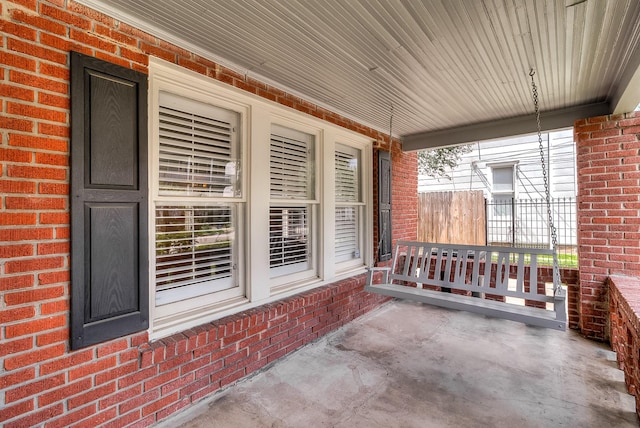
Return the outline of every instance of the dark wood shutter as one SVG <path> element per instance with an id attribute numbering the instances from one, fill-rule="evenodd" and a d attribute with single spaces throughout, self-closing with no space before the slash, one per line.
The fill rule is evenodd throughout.
<path id="1" fill-rule="evenodd" d="M 147 133 L 147 75 L 72 51 L 71 58 L 71 308 L 71 348 L 76 349 L 146 329 L 149 324 L 148 279 L 148 222 Z"/>
<path id="2" fill-rule="evenodd" d="M 379 238 L 378 261 L 385 261 L 391 259 L 392 255 L 392 233 L 391 210 L 391 159 L 390 152 L 378 151 L 378 224 Z"/>

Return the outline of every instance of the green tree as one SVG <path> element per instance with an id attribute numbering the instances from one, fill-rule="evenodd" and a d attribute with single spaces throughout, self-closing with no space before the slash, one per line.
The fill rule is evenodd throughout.
<path id="1" fill-rule="evenodd" d="M 426 150 L 418 152 L 418 168 L 419 174 L 424 174 L 438 179 L 443 178 L 451 179 L 449 172 L 453 170 L 458 164 L 463 154 L 469 153 L 472 149 L 472 144 L 463 145 Z"/>

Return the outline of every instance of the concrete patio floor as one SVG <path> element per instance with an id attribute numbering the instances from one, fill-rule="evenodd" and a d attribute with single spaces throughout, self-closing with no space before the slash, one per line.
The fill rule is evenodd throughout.
<path id="1" fill-rule="evenodd" d="M 288 356 L 261 372 L 164 421 L 158 426 L 191 428 L 202 427 L 469 427 L 638 427 L 633 396 L 626 393 L 622 372 L 616 368 L 615 355 L 606 345 L 586 340 L 574 331 L 562 332 L 404 301 L 393 301 Z"/>

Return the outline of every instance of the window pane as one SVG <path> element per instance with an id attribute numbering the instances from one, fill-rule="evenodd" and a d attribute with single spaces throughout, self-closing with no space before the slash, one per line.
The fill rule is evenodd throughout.
<path id="1" fill-rule="evenodd" d="M 272 199 L 289 199 L 306 200 L 314 198 L 314 186 L 313 175 L 314 171 L 313 136 L 292 130 L 275 127 L 271 136 L 270 153 L 270 193 Z"/>
<path id="2" fill-rule="evenodd" d="M 359 188 L 359 155 L 358 151 L 346 148 L 336 150 L 335 155 L 335 176 L 336 174 L 335 190 L 336 202 L 356 202 L 360 201 Z"/>
<path id="3" fill-rule="evenodd" d="M 510 167 L 493 168 L 493 192 L 513 192 L 513 167 L 509 166 Z"/>
<path id="4" fill-rule="evenodd" d="M 290 265 L 300 265 L 298 270 L 306 269 L 309 256 L 309 242 L 308 211 L 308 207 L 271 207 L 270 212 L 269 234 L 270 240 L 270 267 L 275 268 Z"/>
<path id="5" fill-rule="evenodd" d="M 335 256 L 337 262 L 345 261 L 360 257 L 359 245 L 359 226 L 358 215 L 359 211 L 358 207 L 337 207 L 336 211 Z"/>
<path id="6" fill-rule="evenodd" d="M 201 105 L 202 114 L 193 113 L 187 108 L 182 109 L 160 106 L 159 113 L 159 195 L 183 194 L 188 195 L 203 195 L 231 197 L 239 196 L 239 176 L 240 166 L 235 131 L 237 115 L 232 112 Z M 193 108 L 201 106 L 192 102 L 184 106 Z M 209 118 L 203 114 L 210 114 Z"/>
<path id="7" fill-rule="evenodd" d="M 157 207 L 155 232 L 156 244 L 156 284 L 158 292 L 192 285 L 208 285 L 201 288 L 203 294 L 233 287 L 234 247 L 235 236 L 234 219 L 234 210 L 232 206 L 194 206 L 173 205 Z M 193 291 L 188 291 L 189 297 L 193 297 Z"/>

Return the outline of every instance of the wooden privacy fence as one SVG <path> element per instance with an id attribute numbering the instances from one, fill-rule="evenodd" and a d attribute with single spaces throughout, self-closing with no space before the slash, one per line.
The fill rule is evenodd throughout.
<path id="1" fill-rule="evenodd" d="M 486 219 L 485 200 L 483 192 L 478 191 L 444 192 L 419 193 L 418 224 L 418 240 L 424 242 L 459 244 L 478 245 L 486 245 Z"/>

